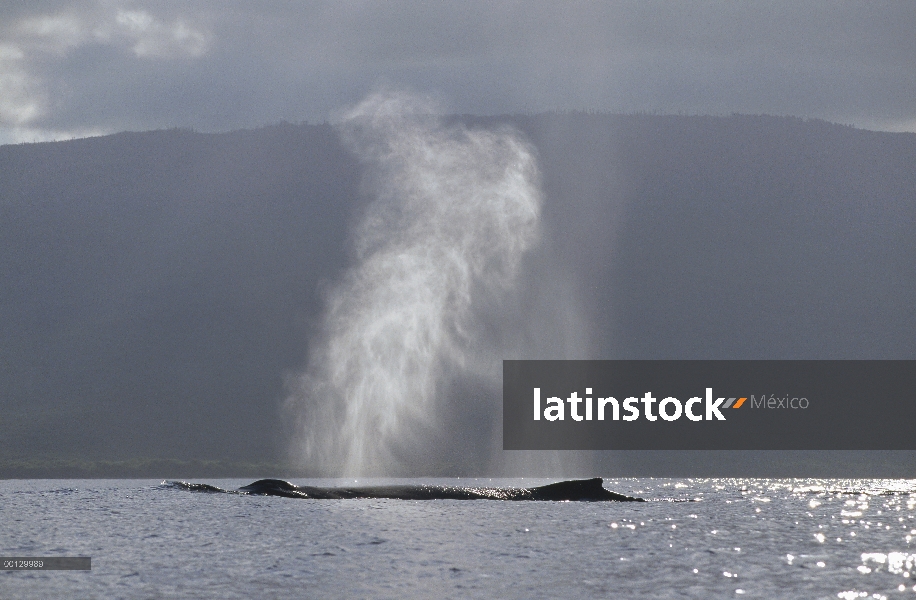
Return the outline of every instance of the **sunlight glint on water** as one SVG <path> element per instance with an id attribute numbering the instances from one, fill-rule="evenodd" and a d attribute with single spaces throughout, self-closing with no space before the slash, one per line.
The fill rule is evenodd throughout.
<path id="1" fill-rule="evenodd" d="M 0 573 L 0 596 L 23 598 L 78 596 L 223 597 L 337 597 L 569 597 L 916 598 L 916 481 L 840 480 L 726 480 L 606 479 L 606 488 L 655 500 L 647 503 L 344 500 L 318 501 L 186 492 L 151 481 L 2 481 L 0 487 L 4 516 L 0 529 L 7 556 L 91 555 L 93 572 Z M 423 480 L 460 485 L 532 486 L 550 482 L 532 479 L 478 480 Z M 210 483 L 232 490 L 251 481 L 210 479 Z M 298 484 L 354 484 L 352 480 L 294 480 Z M 392 481 L 359 478 L 360 486 Z"/>

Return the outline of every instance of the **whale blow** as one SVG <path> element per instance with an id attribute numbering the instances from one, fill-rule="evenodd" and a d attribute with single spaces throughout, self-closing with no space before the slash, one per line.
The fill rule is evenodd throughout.
<path id="1" fill-rule="evenodd" d="M 291 459 L 325 476 L 381 474 L 426 470 L 421 466 L 435 451 L 449 411 L 456 409 L 448 393 L 455 381 L 466 380 L 489 390 L 490 398 L 498 398 L 501 355 L 521 352 L 486 323 L 498 306 L 510 306 L 524 257 L 540 240 L 541 188 L 535 150 L 520 132 L 508 126 L 493 128 L 471 127 L 437 117 L 435 104 L 427 99 L 399 93 L 375 93 L 348 112 L 338 129 L 342 140 L 363 165 L 363 186 L 368 202 L 353 233 L 353 264 L 327 294 L 324 321 L 310 345 L 306 371 L 288 381 L 289 393 L 285 405 L 292 429 Z"/>

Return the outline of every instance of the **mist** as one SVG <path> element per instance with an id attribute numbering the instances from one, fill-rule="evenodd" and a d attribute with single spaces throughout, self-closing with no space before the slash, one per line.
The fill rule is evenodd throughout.
<path id="1" fill-rule="evenodd" d="M 872 132 L 819 121 L 761 116 L 707 117 L 581 114 L 487 117 L 434 117 L 426 100 L 379 96 L 352 109 L 339 126 L 288 124 L 221 135 L 169 130 L 0 148 L 0 470 L 25 476 L 73 475 L 73 461 L 126 465 L 111 476 L 174 476 L 167 461 L 220 462 L 223 474 L 263 475 L 383 472 L 408 475 L 724 475 L 913 476 L 912 456 L 892 454 L 730 453 L 727 460 L 714 453 L 509 453 L 501 449 L 500 369 L 502 359 L 911 359 L 916 357 L 916 282 L 912 267 L 916 258 L 916 134 Z M 397 369 L 412 369 L 423 377 L 391 379 Z M 430 199 L 447 196 L 461 202 L 441 204 Z M 269 465 L 240 470 L 240 462 Z"/>
<path id="2" fill-rule="evenodd" d="M 287 401 L 287 409 L 298 425 L 293 454 L 298 461 L 327 475 L 382 475 L 400 471 L 399 463 L 406 459 L 413 469 L 429 470 L 424 460 L 437 456 L 432 447 L 440 438 L 443 397 L 462 402 L 449 391 L 454 378 L 474 381 L 497 399 L 500 382 L 499 352 L 508 350 L 479 329 L 480 308 L 502 300 L 513 289 L 523 255 L 536 243 L 542 199 L 534 151 L 518 132 L 506 126 L 490 129 L 443 123 L 430 101 L 401 93 L 377 93 L 348 112 L 338 128 L 345 143 L 364 164 L 364 193 L 371 199 L 353 236 L 355 264 L 330 293 L 321 337 L 314 345 L 308 368 Z M 475 411 L 473 404 L 456 409 Z"/>

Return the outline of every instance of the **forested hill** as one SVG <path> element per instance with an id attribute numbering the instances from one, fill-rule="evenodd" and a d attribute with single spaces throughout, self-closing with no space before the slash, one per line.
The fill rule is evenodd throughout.
<path id="1" fill-rule="evenodd" d="M 270 461 L 282 456 L 284 377 L 305 365 L 308 339 L 321 317 L 323 292 L 339 278 L 350 260 L 349 232 L 367 198 L 360 184 L 360 166 L 328 125 L 282 125 L 249 131 L 210 135 L 181 130 L 129 133 L 63 142 L 1 146 L 0 156 L 0 460 L 73 457 L 90 461 L 139 459 Z M 459 117 L 476 128 L 509 122 L 525 133 L 538 151 L 545 193 L 544 244 L 529 271 L 544 279 L 558 272 L 590 334 L 589 355 L 600 358 L 916 358 L 916 134 L 876 133 L 818 121 L 754 116 L 710 117 L 556 114 L 500 118 Z M 459 428 L 447 435 L 474 441 L 475 431 Z M 480 468 L 472 456 L 458 470 Z"/>

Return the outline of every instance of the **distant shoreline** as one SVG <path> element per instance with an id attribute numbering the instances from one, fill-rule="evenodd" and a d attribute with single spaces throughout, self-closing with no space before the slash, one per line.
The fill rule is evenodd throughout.
<path id="1" fill-rule="evenodd" d="M 266 476 L 303 477 L 301 470 L 279 464 L 199 460 L 156 459 L 112 460 L 91 461 L 78 459 L 37 458 L 33 459 L 14 459 L 0 460 L 0 479 L 86 479 L 131 478 L 144 479 L 200 477 L 209 478 L 256 478 Z"/>

